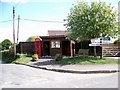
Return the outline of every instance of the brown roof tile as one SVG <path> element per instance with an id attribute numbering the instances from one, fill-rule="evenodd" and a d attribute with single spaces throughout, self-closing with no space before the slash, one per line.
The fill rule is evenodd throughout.
<path id="1" fill-rule="evenodd" d="M 48 35 L 51 36 L 55 36 L 64 35 L 64 36 L 68 35 L 68 32 L 67 31 L 57 30 L 48 30 Z"/>

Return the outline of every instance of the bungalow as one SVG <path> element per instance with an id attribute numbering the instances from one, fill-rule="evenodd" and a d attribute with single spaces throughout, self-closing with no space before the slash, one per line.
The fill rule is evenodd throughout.
<path id="1" fill-rule="evenodd" d="M 48 36 L 40 36 L 40 38 L 37 38 L 35 42 L 30 42 L 32 43 L 28 42 L 20 42 L 18 46 L 19 48 L 18 52 L 19 51 L 21 53 L 30 53 L 28 52 L 33 53 L 31 52 L 39 54 L 39 56 L 54 56 L 56 54 L 62 54 L 64 56 L 74 56 L 75 54 L 75 42 L 71 40 L 69 40 L 66 38 L 68 33 L 67 31 L 62 31 L 56 30 L 58 31 L 49 30 L 48 32 Z"/>

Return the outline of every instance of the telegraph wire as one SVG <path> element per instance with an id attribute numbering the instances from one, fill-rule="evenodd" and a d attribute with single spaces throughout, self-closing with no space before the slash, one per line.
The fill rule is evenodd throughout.
<path id="1" fill-rule="evenodd" d="M 54 23 L 65 23 L 62 21 L 52 21 L 40 20 L 28 19 L 21 19 L 20 17 L 20 20 L 29 21 L 37 22 L 41 22 Z M 0 23 L 11 22 L 13 20 L 6 20 L 4 21 L 0 21 Z M 17 20 L 19 19 L 14 19 Z"/>
<path id="2" fill-rule="evenodd" d="M 0 21 L 0 23 L 3 23 L 13 21 L 11 20 L 6 20 L 4 21 Z"/>
<path id="3" fill-rule="evenodd" d="M 0 21 L 0 23 L 12 22 L 14 20 L 6 20 L 4 21 Z M 16 18 L 15 20 L 17 20 Z"/>
<path id="4" fill-rule="evenodd" d="M 62 21 L 51 21 L 39 20 L 27 19 L 20 19 L 23 20 L 29 21 L 40 22 L 44 22 L 57 23 L 65 23 Z"/>

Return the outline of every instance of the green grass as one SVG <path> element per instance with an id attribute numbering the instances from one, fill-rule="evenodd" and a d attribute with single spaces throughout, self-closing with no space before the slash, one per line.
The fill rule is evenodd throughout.
<path id="1" fill-rule="evenodd" d="M 106 58 L 100 59 L 99 57 L 89 56 L 78 56 L 80 57 L 76 57 L 60 60 L 55 62 L 55 64 L 62 64 L 66 65 L 73 64 L 120 64 L 120 59 L 116 59 Z M 2 54 L 2 61 L 8 63 L 18 63 L 27 64 L 25 63 L 31 62 L 32 58 L 32 55 L 26 54 L 21 54 L 17 55 L 17 59 L 14 59 L 13 57 L 13 53 L 9 51 L 3 51 L 5 52 L 0 52 L 0 54 Z M 1 59 L 1 56 L 0 57 Z"/>
<path id="2" fill-rule="evenodd" d="M 67 65 L 72 64 L 118 64 L 118 59 L 104 58 L 100 59 L 99 57 L 89 56 L 78 56 L 80 57 L 75 57 L 61 60 L 54 62 L 57 64 L 63 64 Z M 119 63 L 120 63 L 120 62 L 119 61 Z"/>
<path id="3" fill-rule="evenodd" d="M 20 57 L 22 58 L 18 58 L 12 62 L 10 63 L 18 63 L 25 64 L 29 62 L 31 62 L 32 57 L 31 59 L 31 57 L 26 57 L 28 56 L 24 55 L 22 56 Z"/>
<path id="4" fill-rule="evenodd" d="M 21 63 L 25 64 L 31 61 L 32 57 L 31 59 L 32 55 L 28 54 L 17 54 L 17 58 L 15 59 L 14 60 L 13 53 L 13 52 L 8 51 L 10 50 L 6 50 L 1 52 L 0 53 L 0 60 L 1 60 L 6 63 Z"/>

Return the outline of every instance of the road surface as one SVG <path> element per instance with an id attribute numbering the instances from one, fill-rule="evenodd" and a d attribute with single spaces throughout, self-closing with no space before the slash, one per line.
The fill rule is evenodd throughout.
<path id="1" fill-rule="evenodd" d="M 80 74 L 62 73 L 56 72 L 43 70 L 30 67 L 21 65 L 9 64 L 0 64 L 0 84 L 1 88 L 118 88 L 118 73 L 102 74 Z"/>

